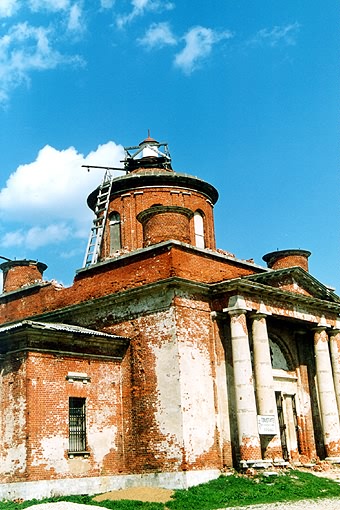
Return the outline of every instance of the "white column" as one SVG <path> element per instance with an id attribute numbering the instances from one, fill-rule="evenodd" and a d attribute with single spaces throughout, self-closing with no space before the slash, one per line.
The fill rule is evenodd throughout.
<path id="1" fill-rule="evenodd" d="M 333 373 L 333 379 L 338 408 L 338 412 L 340 413 L 340 329 L 329 330 L 329 340 L 331 357 Z"/>
<path id="2" fill-rule="evenodd" d="M 256 396 L 258 412 L 261 415 L 270 416 L 274 416 L 276 430 L 276 434 L 269 436 L 268 435 L 261 437 L 262 442 L 262 446 L 264 450 L 264 457 L 273 459 L 282 460 L 282 451 L 279 430 L 278 417 L 276 404 L 272 366 L 266 320 L 266 315 L 262 313 L 255 313 L 250 316 L 252 320 L 253 353 L 254 357 L 254 371 L 256 387 Z"/>
<path id="3" fill-rule="evenodd" d="M 328 337 L 325 326 L 320 326 L 314 330 L 314 344 L 317 382 L 319 401 L 323 431 L 324 444 L 327 456 L 329 460 L 340 461 L 340 427 L 338 410 L 334 386 L 331 362 L 330 354 L 328 344 Z"/>
<path id="4" fill-rule="evenodd" d="M 262 457 L 261 452 L 260 438 L 258 432 L 256 403 L 255 399 L 251 359 L 247 327 L 246 322 L 246 310 L 242 309 L 227 310 L 230 316 L 231 339 L 233 363 L 237 421 L 240 453 L 241 461 L 260 461 Z"/>

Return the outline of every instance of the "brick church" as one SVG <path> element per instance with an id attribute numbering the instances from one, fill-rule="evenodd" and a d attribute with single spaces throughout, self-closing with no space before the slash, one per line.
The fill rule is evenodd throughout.
<path id="1" fill-rule="evenodd" d="M 212 185 L 194 176 L 173 171 L 167 147 L 149 136 L 136 147 L 125 148 L 124 175 L 113 178 L 108 169 L 101 185 L 88 196 L 88 204 L 95 214 L 83 268 L 77 270 L 72 286 L 66 288 L 42 277 L 46 264 L 30 260 L 5 260 L 0 266 L 3 272 L 3 291 L 0 298 L 0 498 L 25 498 L 81 493 L 95 493 L 135 485 L 152 485 L 173 488 L 192 486 L 218 476 L 222 470 L 308 464 L 320 459 L 340 463 L 340 298 L 308 273 L 308 251 L 293 248 L 264 254 L 264 265 L 236 258 L 233 254 L 215 248 L 213 209 L 219 194 Z"/>

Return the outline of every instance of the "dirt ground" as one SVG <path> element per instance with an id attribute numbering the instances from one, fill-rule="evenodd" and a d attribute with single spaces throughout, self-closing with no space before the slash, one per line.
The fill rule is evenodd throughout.
<path id="1" fill-rule="evenodd" d="M 92 499 L 97 502 L 105 500 L 122 500 L 120 499 L 136 500 L 146 502 L 154 502 L 165 503 L 171 499 L 171 497 L 175 492 L 169 489 L 149 487 L 132 487 L 130 488 L 107 492 L 108 493 L 101 494 Z"/>
<path id="2" fill-rule="evenodd" d="M 97 502 L 105 500 L 120 500 L 124 499 L 148 502 L 154 502 L 165 503 L 170 500 L 171 496 L 174 492 L 174 491 L 167 489 L 147 487 L 132 487 L 132 488 L 117 490 L 98 495 L 93 500 Z M 101 510 L 103 507 L 85 505 L 81 504 L 65 502 L 60 502 L 39 504 L 28 508 L 31 510 L 91 510 L 89 509 L 97 510 Z"/>

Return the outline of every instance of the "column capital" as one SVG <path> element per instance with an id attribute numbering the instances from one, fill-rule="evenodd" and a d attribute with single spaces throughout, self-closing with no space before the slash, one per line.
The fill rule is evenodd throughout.
<path id="1" fill-rule="evenodd" d="M 331 328 L 328 332 L 329 337 L 330 336 L 334 336 L 338 334 L 340 334 L 340 329 L 336 328 L 332 329 Z"/>
<path id="2" fill-rule="evenodd" d="M 249 310 L 249 308 L 245 308 L 229 307 L 231 308 L 227 308 L 223 309 L 223 312 L 225 312 L 229 314 L 230 316 L 235 315 L 240 315 L 244 314 L 245 316 Z"/>
<path id="3" fill-rule="evenodd" d="M 225 314 L 221 311 L 212 311 L 210 314 L 212 320 L 221 320 L 226 319 Z"/>
<path id="4" fill-rule="evenodd" d="M 316 333 L 320 332 L 325 331 L 329 332 L 328 331 L 329 327 L 326 325 L 319 324 L 310 330 L 313 332 Z"/>
<path id="5" fill-rule="evenodd" d="M 235 294 L 230 297 L 228 301 L 228 306 L 226 310 L 227 311 L 231 309 L 240 309 L 251 310 L 252 308 L 248 306 L 244 297 L 244 296 L 237 294 Z"/>
<path id="6" fill-rule="evenodd" d="M 258 319 L 267 318 L 270 314 L 263 311 L 257 310 L 259 311 L 253 310 L 252 313 L 249 314 L 249 317 L 252 319 Z"/>

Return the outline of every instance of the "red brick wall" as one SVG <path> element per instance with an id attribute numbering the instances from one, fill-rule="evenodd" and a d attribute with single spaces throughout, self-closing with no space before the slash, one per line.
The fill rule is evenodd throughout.
<path id="1" fill-rule="evenodd" d="M 121 219 L 121 229 L 122 251 L 132 251 L 143 247 L 143 230 L 142 226 L 136 219 L 138 214 L 156 204 L 177 206 L 185 207 L 194 212 L 198 210 L 202 211 L 204 219 L 205 243 L 207 248 L 215 249 L 215 239 L 214 228 L 213 207 L 211 203 L 206 199 L 204 195 L 194 191 L 182 189 L 159 188 L 158 187 L 140 189 L 112 197 L 108 213 L 115 212 L 119 212 Z M 109 224 L 109 219 L 106 224 L 104 235 L 101 259 L 110 258 Z M 189 243 L 195 246 L 195 241 L 193 220 L 190 221 L 190 236 Z"/>
<path id="2" fill-rule="evenodd" d="M 0 362 L 0 380 L 1 384 L 0 399 L 0 480 L 2 483 L 15 481 L 22 481 L 26 480 L 26 454 L 27 438 L 28 434 L 27 429 L 27 423 L 28 409 L 26 403 L 26 355 L 16 354 L 8 357 L 5 361 Z"/>
<path id="3" fill-rule="evenodd" d="M 124 471 L 124 454 L 122 428 L 121 376 L 119 363 L 107 360 L 83 359 L 68 357 L 61 354 L 56 356 L 42 353 L 30 353 L 28 358 L 27 377 L 27 407 L 29 411 L 27 430 L 30 447 L 28 457 L 27 476 L 32 480 L 89 476 L 110 475 Z M 69 397 L 80 397 L 86 399 L 87 441 L 88 458 L 76 457 L 68 458 L 69 436 L 68 423 Z M 71 382 L 65 379 L 69 372 L 86 373 L 91 380 L 85 384 L 81 381 Z"/>
<path id="4" fill-rule="evenodd" d="M 281 269 L 296 266 L 303 268 L 306 271 L 308 271 L 308 260 L 306 257 L 297 255 L 290 255 L 292 256 L 287 256 L 280 258 L 277 259 L 271 266 L 272 269 Z"/>
<path id="5" fill-rule="evenodd" d="M 126 371 L 123 389 L 123 397 L 125 404 L 124 416 L 129 428 L 126 435 L 126 456 L 129 469 L 137 473 L 152 471 L 167 471 L 197 469 L 219 469 L 231 461 L 230 445 L 215 421 L 221 405 L 214 381 L 216 361 L 223 363 L 223 353 L 216 354 L 213 337 L 213 328 L 210 318 L 210 307 L 206 301 L 181 299 L 175 298 L 174 308 L 111 326 L 108 330 L 114 334 L 127 335 L 132 339 L 128 356 L 123 363 L 131 366 L 131 372 Z M 197 422 L 201 422 L 201 427 L 197 427 Z M 206 430 L 205 422 L 209 422 Z M 202 428 L 205 433 L 202 437 Z"/>
<path id="6" fill-rule="evenodd" d="M 36 282 L 42 280 L 42 276 L 36 265 L 37 264 L 31 264 L 27 265 L 16 265 L 12 266 L 9 270 L 4 273 L 4 279 L 3 288 L 4 292 L 9 292 L 15 290 L 24 286 L 25 285 L 31 285 Z"/>
<path id="7" fill-rule="evenodd" d="M 0 323 L 3 323 L 33 316 L 41 313 L 58 309 L 128 289 L 134 288 L 174 276 L 186 278 L 205 283 L 212 283 L 256 272 L 253 267 L 218 257 L 213 254 L 203 254 L 174 245 L 164 247 L 122 259 L 117 259 L 106 265 L 98 266 L 77 276 L 72 287 L 61 289 L 55 289 L 52 285 L 43 287 L 23 297 L 20 293 L 4 298 L 0 302 Z"/>
<path id="8" fill-rule="evenodd" d="M 167 400 L 167 405 L 172 415 L 175 430 L 181 430 L 181 418 L 179 388 L 180 382 L 176 376 L 176 367 L 171 365 L 170 357 L 164 373 L 157 371 L 156 353 L 161 351 L 176 350 L 176 339 L 174 335 L 174 313 L 171 309 L 119 323 L 108 328 L 111 333 L 122 335 L 128 335 L 131 339 L 129 351 L 123 362 L 123 380 L 124 418 L 126 422 L 125 444 L 126 460 L 130 472 L 139 473 L 154 471 L 173 471 L 180 467 L 182 460 L 181 437 L 171 436 L 171 432 L 165 433 L 160 424 L 159 413 L 166 412 L 162 407 L 160 394 L 162 387 L 159 377 L 164 376 L 169 381 L 168 388 L 171 393 L 171 398 L 176 400 L 177 405 L 173 409 L 171 402 Z M 169 455 L 169 451 L 176 452 Z"/>
<path id="9" fill-rule="evenodd" d="M 270 252 L 263 256 L 263 260 L 265 260 L 270 268 L 275 269 L 280 269 L 292 267 L 297 266 L 302 268 L 308 272 L 308 258 L 312 253 L 306 250 L 296 249 L 288 249 L 286 250 L 279 250 L 275 252 Z"/>
<path id="10" fill-rule="evenodd" d="M 148 246 L 165 241 L 174 239 L 186 243 L 190 243 L 189 218 L 185 215 L 179 212 L 164 211 L 153 215 L 145 221 L 143 226 L 144 246 Z"/>

